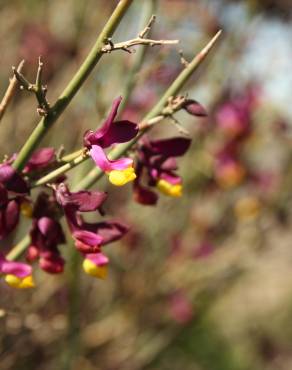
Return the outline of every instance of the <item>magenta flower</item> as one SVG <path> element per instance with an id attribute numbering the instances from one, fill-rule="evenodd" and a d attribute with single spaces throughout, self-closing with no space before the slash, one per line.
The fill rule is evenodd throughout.
<path id="1" fill-rule="evenodd" d="M 118 121 L 114 121 L 118 111 L 118 108 L 121 102 L 122 98 L 120 97 L 114 100 L 111 111 L 109 115 L 101 127 L 95 131 L 89 130 L 84 135 L 84 144 L 89 150 L 90 155 L 98 167 L 109 175 L 109 181 L 115 185 L 121 186 L 130 181 L 133 181 L 136 177 L 133 167 L 133 160 L 130 158 L 122 158 L 115 160 L 108 159 L 104 151 L 104 149 L 108 148 L 114 144 L 123 143 L 128 142 L 136 136 L 138 132 L 138 124 L 126 120 Z"/>
<path id="2" fill-rule="evenodd" d="M 48 147 L 46 148 L 42 148 L 35 151 L 26 165 L 23 172 L 28 173 L 33 171 L 42 170 L 50 165 L 54 162 L 55 158 L 55 150 L 52 148 Z"/>
<path id="3" fill-rule="evenodd" d="M 89 223 L 84 220 L 81 214 L 84 212 L 101 211 L 101 207 L 107 196 L 106 193 L 95 191 L 88 191 L 70 192 L 66 185 L 62 183 L 57 187 L 56 194 L 57 201 L 63 208 L 68 225 L 72 233 L 77 249 L 84 253 L 96 253 L 100 252 L 100 247 L 104 245 L 117 240 L 121 238 L 128 230 L 126 226 L 118 222 L 105 222 Z"/>
<path id="4" fill-rule="evenodd" d="M 124 224 L 112 221 L 89 223 L 84 220 L 81 213 L 86 212 L 98 211 L 102 214 L 101 207 L 107 196 L 106 193 L 94 191 L 95 192 L 86 191 L 70 192 L 66 185 L 62 183 L 56 188 L 56 198 L 58 202 L 63 208 L 68 225 L 75 240 L 75 246 L 85 257 L 83 268 L 86 273 L 99 278 L 105 278 L 107 269 L 108 259 L 101 251 L 101 247 L 107 244 L 120 239 L 129 230 Z"/>
<path id="5" fill-rule="evenodd" d="M 32 202 L 26 197 L 29 193 L 29 188 L 26 182 L 23 178 L 22 175 L 17 173 L 11 165 L 18 154 L 14 154 L 11 158 L 7 160 L 4 164 L 0 165 L 0 240 L 4 238 L 14 230 L 19 221 L 20 213 L 30 218 L 32 214 Z M 33 171 L 43 169 L 50 165 L 54 160 L 55 156 L 55 151 L 51 148 L 43 148 L 36 151 L 28 162 L 23 172 L 27 174 Z"/>
<path id="6" fill-rule="evenodd" d="M 4 275 L 6 283 L 12 287 L 22 289 L 34 287 L 34 282 L 32 278 L 32 267 L 27 264 L 20 262 L 9 261 L 0 253 L 0 274 Z"/>
<path id="7" fill-rule="evenodd" d="M 134 182 L 134 196 L 136 201 L 142 204 L 149 205 L 156 204 L 158 197 L 150 188 L 141 185 L 141 181 L 143 176 L 143 172 L 146 172 L 148 177 L 148 186 L 152 187 L 153 186 L 157 187 L 159 191 L 166 195 L 174 197 L 178 197 L 182 195 L 182 179 L 176 174 L 177 166 L 175 157 L 178 157 L 184 155 L 188 149 L 191 143 L 190 139 L 179 137 L 169 139 L 152 141 L 145 139 L 138 151 L 138 161 L 136 169 L 137 178 Z"/>
<path id="8" fill-rule="evenodd" d="M 46 193 L 43 192 L 38 195 L 33 211 L 33 219 L 31 231 L 30 230 L 31 243 L 28 249 L 27 256 L 27 260 L 32 261 L 38 258 L 40 267 L 45 271 L 51 273 L 63 273 L 64 261 L 58 249 L 58 245 L 65 243 L 65 237 L 60 224 L 58 221 L 58 205 L 55 200 Z"/>
<path id="9" fill-rule="evenodd" d="M 22 205 L 27 203 L 26 195 L 28 194 L 28 187 L 26 183 L 22 177 L 8 164 L 4 164 L 0 166 L 0 240 L 4 239 L 8 235 L 13 231 L 18 223 L 19 219 L 20 212 Z"/>
<path id="10" fill-rule="evenodd" d="M 85 272 L 89 275 L 102 279 L 104 279 L 107 277 L 108 265 L 109 261 L 108 257 L 103 254 L 101 252 L 99 253 L 91 254 L 87 254 L 83 262 L 83 268 Z"/>
<path id="11" fill-rule="evenodd" d="M 205 117 L 208 115 L 204 107 L 199 103 L 195 100 L 191 99 L 186 99 L 186 100 L 183 105 L 183 109 L 193 116 L 201 117 Z"/>
<path id="12" fill-rule="evenodd" d="M 0 183 L 3 184 L 6 190 L 17 194 L 26 194 L 30 191 L 29 190 L 28 186 L 22 176 L 18 174 L 10 164 L 4 164 L 0 165 Z"/>

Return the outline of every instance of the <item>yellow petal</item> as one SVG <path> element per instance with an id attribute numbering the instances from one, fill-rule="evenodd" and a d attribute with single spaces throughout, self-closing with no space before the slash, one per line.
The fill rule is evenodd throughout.
<path id="1" fill-rule="evenodd" d="M 133 167 L 129 167 L 123 170 L 114 170 L 109 172 L 109 180 L 113 185 L 118 186 L 122 186 L 131 181 L 135 180 L 136 176 L 135 172 Z"/>
<path id="2" fill-rule="evenodd" d="M 5 276 L 5 280 L 8 285 L 14 288 L 20 289 L 24 289 L 31 288 L 35 287 L 35 284 L 31 275 L 28 276 L 24 278 L 20 278 L 14 275 L 10 274 L 9 274 Z"/>
<path id="3" fill-rule="evenodd" d="M 28 218 L 32 218 L 33 208 L 31 203 L 27 201 L 23 201 L 21 204 L 20 209 L 22 215 Z"/>
<path id="4" fill-rule="evenodd" d="M 167 181 L 163 179 L 161 179 L 157 182 L 156 186 L 160 192 L 166 195 L 173 197 L 181 197 L 182 195 L 182 184 L 172 184 Z"/>
<path id="5" fill-rule="evenodd" d="M 108 269 L 107 265 L 99 266 L 98 266 L 88 259 L 84 259 L 83 264 L 83 269 L 85 272 L 87 274 L 97 278 L 104 279 L 107 277 Z"/>

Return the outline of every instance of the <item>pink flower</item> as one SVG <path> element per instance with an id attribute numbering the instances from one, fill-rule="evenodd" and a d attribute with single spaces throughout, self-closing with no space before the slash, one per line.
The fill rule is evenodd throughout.
<path id="1" fill-rule="evenodd" d="M 116 117 L 122 98 L 120 97 L 114 100 L 111 112 L 101 128 L 100 128 L 95 131 L 89 130 L 84 135 L 84 144 L 89 150 L 90 155 L 98 167 L 109 175 L 109 181 L 117 186 L 121 186 L 130 181 L 133 181 L 136 177 L 133 167 L 133 160 L 130 158 L 122 158 L 115 160 L 109 160 L 104 151 L 103 150 L 115 144 L 128 142 L 136 136 L 138 132 L 138 124 L 126 120 L 118 121 L 114 121 Z"/>
<path id="2" fill-rule="evenodd" d="M 27 264 L 20 262 L 9 261 L 0 253 L 0 274 L 5 275 L 5 279 L 6 283 L 12 287 L 16 288 L 23 289 L 34 287 L 34 283 L 32 277 L 32 267 Z"/>

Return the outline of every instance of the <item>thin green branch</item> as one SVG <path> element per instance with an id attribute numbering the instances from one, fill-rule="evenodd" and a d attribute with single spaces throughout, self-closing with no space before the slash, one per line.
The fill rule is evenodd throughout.
<path id="1" fill-rule="evenodd" d="M 89 158 L 88 154 L 86 152 L 82 151 L 81 150 L 81 154 L 77 156 L 77 157 L 65 164 L 59 167 L 53 171 L 34 182 L 30 184 L 30 188 L 33 188 L 39 186 L 44 185 L 48 183 L 59 176 L 67 172 L 71 169 L 82 163 Z M 73 152 L 72 155 L 74 154 Z"/>
<path id="2" fill-rule="evenodd" d="M 122 102 L 120 106 L 120 112 L 122 112 L 126 106 L 128 102 L 135 87 L 137 80 L 137 75 L 141 68 L 146 55 L 147 47 L 146 45 L 142 45 L 136 52 L 131 69 L 126 81 L 124 90 L 122 94 L 123 98 Z M 144 36 L 146 31 L 146 35 L 151 35 L 151 22 L 150 25 L 148 21 L 155 12 L 157 7 L 157 0 L 149 0 L 144 3 L 143 14 L 141 25 L 142 28 L 148 22 L 145 29 L 139 34 Z"/>
<path id="3" fill-rule="evenodd" d="M 30 243 L 30 235 L 28 234 L 13 248 L 11 250 L 7 255 L 6 258 L 9 260 L 15 260 L 22 255 L 22 254 L 28 247 Z"/>
<path id="4" fill-rule="evenodd" d="M 13 164 L 13 166 L 16 170 L 21 171 L 32 154 L 49 129 L 56 121 L 66 108 L 85 81 L 96 65 L 104 53 L 102 50 L 106 44 L 106 40 L 111 37 L 117 28 L 120 22 L 134 0 L 120 0 L 120 1 L 109 19 L 100 34 L 95 44 L 89 53 L 85 60 L 58 99 L 54 106 L 49 111 L 47 115 L 42 118 L 18 154 L 17 158 Z"/>

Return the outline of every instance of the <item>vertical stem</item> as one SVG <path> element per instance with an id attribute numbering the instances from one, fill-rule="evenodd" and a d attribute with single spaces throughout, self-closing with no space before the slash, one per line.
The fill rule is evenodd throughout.
<path id="1" fill-rule="evenodd" d="M 80 256 L 78 252 L 77 254 L 74 246 L 71 246 L 70 251 L 70 256 L 68 259 L 68 274 L 67 272 L 68 280 L 68 313 L 67 311 L 68 327 L 67 336 L 65 344 L 65 348 L 62 348 L 63 355 L 61 359 L 62 363 L 61 370 L 68 370 L 72 369 L 74 361 L 79 354 L 80 344 L 80 334 L 81 303 L 81 299 L 80 295 L 81 291 L 80 282 Z"/>
<path id="2" fill-rule="evenodd" d="M 34 151 L 49 129 L 63 112 L 71 101 L 98 62 L 103 54 L 102 49 L 107 39 L 113 35 L 123 17 L 133 1 L 134 0 L 120 0 L 120 1 L 109 19 L 100 34 L 95 44 L 81 66 L 62 93 L 55 104 L 50 110 L 48 115 L 42 118 L 22 148 L 19 153 L 13 165 L 16 170 L 21 171 L 30 157 L 33 151 Z"/>
<path id="3" fill-rule="evenodd" d="M 125 87 L 122 94 L 123 98 L 122 102 L 120 106 L 120 112 L 122 112 L 126 106 L 129 100 L 137 81 L 137 75 L 140 70 L 146 55 L 147 47 L 146 45 L 141 45 L 139 49 L 136 52 L 133 64 L 129 75 L 126 82 Z M 143 29 L 149 20 L 151 16 L 155 13 L 157 6 L 157 0 L 149 0 L 144 2 L 144 6 L 142 9 L 142 15 L 143 13 L 141 24 L 138 29 Z M 151 29 L 150 32 L 151 34 Z"/>

